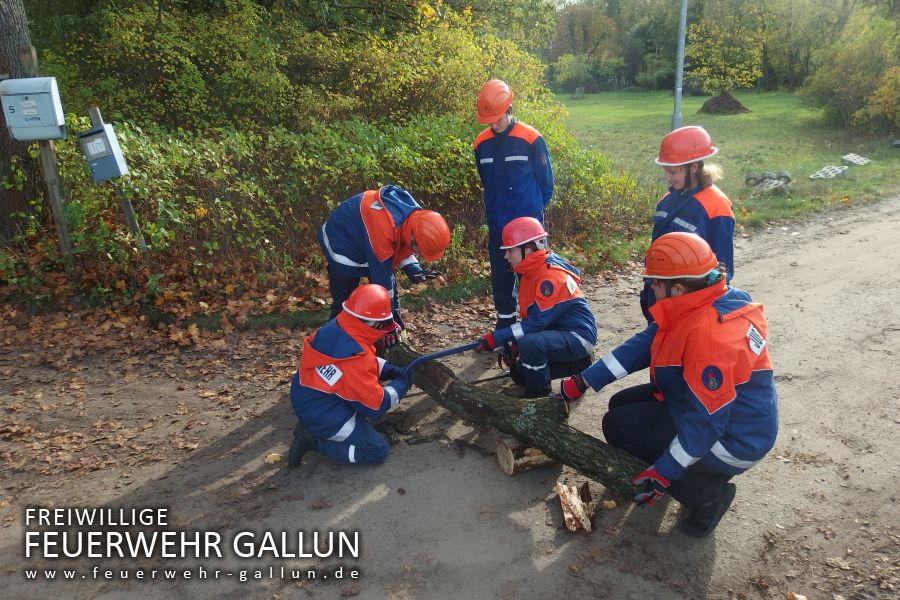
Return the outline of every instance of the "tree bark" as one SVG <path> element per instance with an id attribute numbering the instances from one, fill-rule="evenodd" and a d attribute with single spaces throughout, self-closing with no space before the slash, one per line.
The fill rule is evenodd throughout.
<path id="1" fill-rule="evenodd" d="M 33 192 L 34 177 L 38 169 L 38 164 L 27 155 L 28 145 L 12 139 L 6 127 L 4 117 L 0 140 L 0 183 L 13 180 L 13 172 L 17 169 L 23 169 L 26 174 L 24 187 L 20 190 L 16 185 L 6 189 L 5 185 L 0 185 L 0 244 L 6 245 L 17 229 L 17 221 L 13 215 L 28 208 L 26 197 Z M 19 54 L 20 49 L 31 45 L 23 0 L 1 0 L 0 5 L 0 74 L 5 74 L 10 78 L 19 78 L 28 76 Z"/>
<path id="2" fill-rule="evenodd" d="M 620 498 L 630 498 L 634 495 L 629 479 L 646 467 L 642 461 L 619 449 L 611 446 L 570 426 L 565 422 L 566 412 L 562 402 L 550 399 L 522 400 L 512 398 L 472 386 L 457 379 L 450 369 L 435 360 L 415 367 L 413 382 L 440 405 L 462 419 L 481 425 L 489 425 L 538 449 L 548 456 L 575 469 L 584 475 L 600 483 Z M 419 355 L 407 345 L 393 347 L 390 353 L 390 361 L 398 365 L 406 365 Z"/>

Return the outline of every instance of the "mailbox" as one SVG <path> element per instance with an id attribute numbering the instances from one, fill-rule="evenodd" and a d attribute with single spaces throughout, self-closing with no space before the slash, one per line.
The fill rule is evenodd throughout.
<path id="1" fill-rule="evenodd" d="M 111 124 L 105 123 L 79 135 L 79 139 L 82 151 L 86 158 L 94 181 L 98 182 L 128 174 L 128 168 Z"/>
<path id="2" fill-rule="evenodd" d="M 0 81 L 0 101 L 2 101 L 2 108 L 11 136 L 18 141 L 33 141 L 62 139 L 66 137 L 65 119 L 55 77 L 34 77 L 36 78 L 8 79 Z"/>

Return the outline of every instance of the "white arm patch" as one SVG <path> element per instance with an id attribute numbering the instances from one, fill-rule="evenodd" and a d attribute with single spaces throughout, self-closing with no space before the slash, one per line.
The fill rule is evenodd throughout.
<path id="1" fill-rule="evenodd" d="M 766 345 L 766 340 L 754 326 L 751 322 L 746 334 L 746 335 L 750 349 L 758 356 L 759 356 Z"/>
<path id="2" fill-rule="evenodd" d="M 566 283 L 567 288 L 570 294 L 574 295 L 577 290 L 578 285 L 575 281 L 571 276 L 567 276 Z"/>
<path id="3" fill-rule="evenodd" d="M 315 368 L 316 373 L 330 386 L 333 387 L 336 382 L 342 377 L 343 373 L 336 365 L 331 364 L 320 366 Z"/>

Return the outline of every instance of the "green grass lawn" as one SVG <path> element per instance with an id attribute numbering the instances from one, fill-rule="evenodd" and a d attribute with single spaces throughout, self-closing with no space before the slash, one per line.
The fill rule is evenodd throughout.
<path id="1" fill-rule="evenodd" d="M 716 184 L 733 200 L 738 221 L 746 225 L 757 225 L 843 202 L 866 201 L 900 192 L 900 149 L 891 148 L 892 139 L 886 136 L 866 137 L 824 124 L 821 112 L 806 107 L 801 98 L 788 93 L 772 92 L 761 94 L 739 92 L 734 94 L 751 112 L 737 115 L 710 115 L 697 112 L 707 97 L 684 97 L 682 109 L 683 125 L 703 125 L 709 132 L 721 152 L 709 161 L 722 166 L 724 178 Z M 664 192 L 662 169 L 653 163 L 662 137 L 669 131 L 674 99 L 668 92 L 606 92 L 575 100 L 563 93 L 556 97 L 569 111 L 568 124 L 582 143 L 595 148 L 611 160 L 615 168 L 626 172 L 651 194 L 660 195 Z M 744 182 L 746 172 L 777 171 L 790 170 L 794 179 L 786 193 L 754 196 Z M 840 165 L 842 155 L 854 153 L 872 160 L 867 166 L 850 166 L 844 178 L 809 180 L 810 175 L 825 165 Z"/>

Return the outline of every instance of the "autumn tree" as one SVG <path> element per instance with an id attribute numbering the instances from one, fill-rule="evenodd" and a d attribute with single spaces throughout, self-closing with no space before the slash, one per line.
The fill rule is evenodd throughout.
<path id="1" fill-rule="evenodd" d="M 752 10 L 753 4 L 749 2 L 734 2 L 730 0 L 708 0 L 703 7 L 703 13 L 699 21 L 689 26 L 686 58 L 689 64 L 688 73 L 699 80 L 704 90 L 717 96 L 706 102 L 700 112 L 739 112 L 746 109 L 730 95 L 730 91 L 737 88 L 752 86 L 760 74 L 760 40 L 755 20 L 757 16 Z"/>
<path id="2" fill-rule="evenodd" d="M 27 153 L 27 145 L 13 140 L 5 127 L 0 134 L 0 239 L 0 243 L 6 244 L 15 232 L 16 224 L 15 214 L 25 209 L 27 205 L 25 201 L 25 187 L 29 180 L 30 173 L 36 171 L 36 166 Z M 26 15 L 22 0 L 3 0 L 0 4 L 0 73 L 11 78 L 18 78 L 26 76 L 25 68 L 20 57 L 20 49 L 31 45 Z"/>

